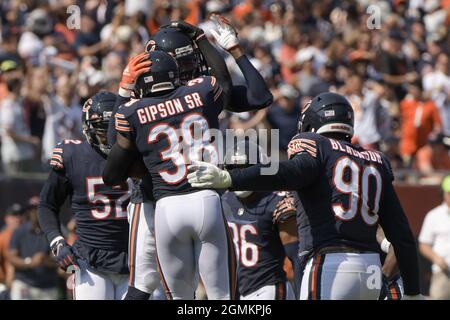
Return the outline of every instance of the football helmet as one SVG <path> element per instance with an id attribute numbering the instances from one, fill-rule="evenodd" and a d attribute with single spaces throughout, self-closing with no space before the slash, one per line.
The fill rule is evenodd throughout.
<path id="1" fill-rule="evenodd" d="M 176 60 L 179 66 L 180 80 L 182 84 L 186 84 L 187 82 L 204 74 L 207 69 L 205 60 L 202 55 L 195 42 L 190 39 L 190 37 L 176 28 L 163 28 L 153 35 L 153 37 L 147 42 L 145 50 L 149 52 L 159 50 L 166 52 L 173 56 Z"/>
<path id="2" fill-rule="evenodd" d="M 305 107 L 300 117 L 298 125 L 298 132 L 313 132 L 321 134 L 326 133 L 340 133 L 345 135 L 349 138 L 353 137 L 354 127 L 354 111 L 349 101 L 343 96 L 335 93 L 325 92 L 314 97 Z"/>
<path id="3" fill-rule="evenodd" d="M 158 95 L 160 92 L 174 89 L 180 85 L 178 65 L 175 59 L 169 54 L 163 51 L 158 50 L 149 52 L 149 60 L 152 61 L 151 70 L 140 75 L 136 81 L 134 92 L 136 98 L 143 98 Z"/>
<path id="4" fill-rule="evenodd" d="M 107 133 L 108 127 L 114 108 L 116 99 L 116 95 L 110 92 L 102 91 L 89 98 L 84 104 L 82 110 L 82 114 L 83 132 L 89 144 L 105 155 L 109 154 L 110 147 L 107 142 Z"/>

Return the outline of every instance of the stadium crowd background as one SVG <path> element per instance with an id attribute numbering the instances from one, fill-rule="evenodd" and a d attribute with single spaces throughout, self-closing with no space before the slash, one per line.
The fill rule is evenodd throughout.
<path id="1" fill-rule="evenodd" d="M 277 128 L 280 134 L 280 157 L 284 158 L 288 141 L 295 134 L 301 108 L 316 94 L 328 90 L 346 94 L 355 109 L 355 141 L 367 148 L 381 150 L 388 154 L 399 181 L 437 183 L 450 168 L 450 0 L 342 0 L 240 0 L 219 1 L 215 0 L 109 0 L 1 0 L 0 5 L 0 108 L 1 175 L 25 179 L 47 172 L 52 148 L 62 139 L 82 139 L 81 124 L 81 107 L 88 97 L 100 90 L 116 91 L 128 58 L 143 51 L 145 43 L 158 27 L 171 21 L 183 19 L 204 29 L 207 34 L 211 25 L 207 18 L 213 13 L 222 13 L 238 28 L 241 43 L 252 62 L 265 78 L 274 96 L 274 103 L 265 110 L 240 114 L 222 113 L 222 128 Z M 245 82 L 232 58 L 223 52 L 235 84 Z M 10 208 L 6 216 L 14 216 L 21 210 Z M 82 13 L 78 22 L 76 16 L 78 7 Z"/>

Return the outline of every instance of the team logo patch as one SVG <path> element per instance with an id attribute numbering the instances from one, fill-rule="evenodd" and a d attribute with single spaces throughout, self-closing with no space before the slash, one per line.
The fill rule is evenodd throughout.
<path id="1" fill-rule="evenodd" d="M 326 118 L 327 117 L 331 117 L 335 116 L 335 111 L 333 110 L 325 110 L 324 114 Z"/>
<path id="2" fill-rule="evenodd" d="M 87 112 L 90 108 L 92 104 L 92 99 L 88 99 L 83 106 L 82 111 L 83 112 Z"/>
<path id="3" fill-rule="evenodd" d="M 307 139 L 297 138 L 292 140 L 291 141 L 288 146 L 288 151 L 287 151 L 289 160 L 292 156 L 293 156 L 298 153 L 304 152 L 308 152 L 311 156 L 316 157 L 317 153 L 316 142 L 313 140 Z"/>

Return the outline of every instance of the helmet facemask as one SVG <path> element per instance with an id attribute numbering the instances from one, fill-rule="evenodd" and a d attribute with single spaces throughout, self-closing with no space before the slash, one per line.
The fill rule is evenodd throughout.
<path id="1" fill-rule="evenodd" d="M 107 156 L 111 148 L 111 147 L 108 143 L 107 139 L 107 135 L 110 118 L 100 117 L 84 121 L 83 126 L 83 132 L 89 144 L 98 150 L 102 153 Z"/>

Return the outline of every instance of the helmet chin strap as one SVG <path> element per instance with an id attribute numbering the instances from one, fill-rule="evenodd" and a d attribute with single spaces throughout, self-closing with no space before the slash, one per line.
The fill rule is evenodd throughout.
<path id="1" fill-rule="evenodd" d="M 234 191 L 234 193 L 235 193 L 237 197 L 242 198 L 246 198 L 250 196 L 253 192 L 254 191 Z"/>

